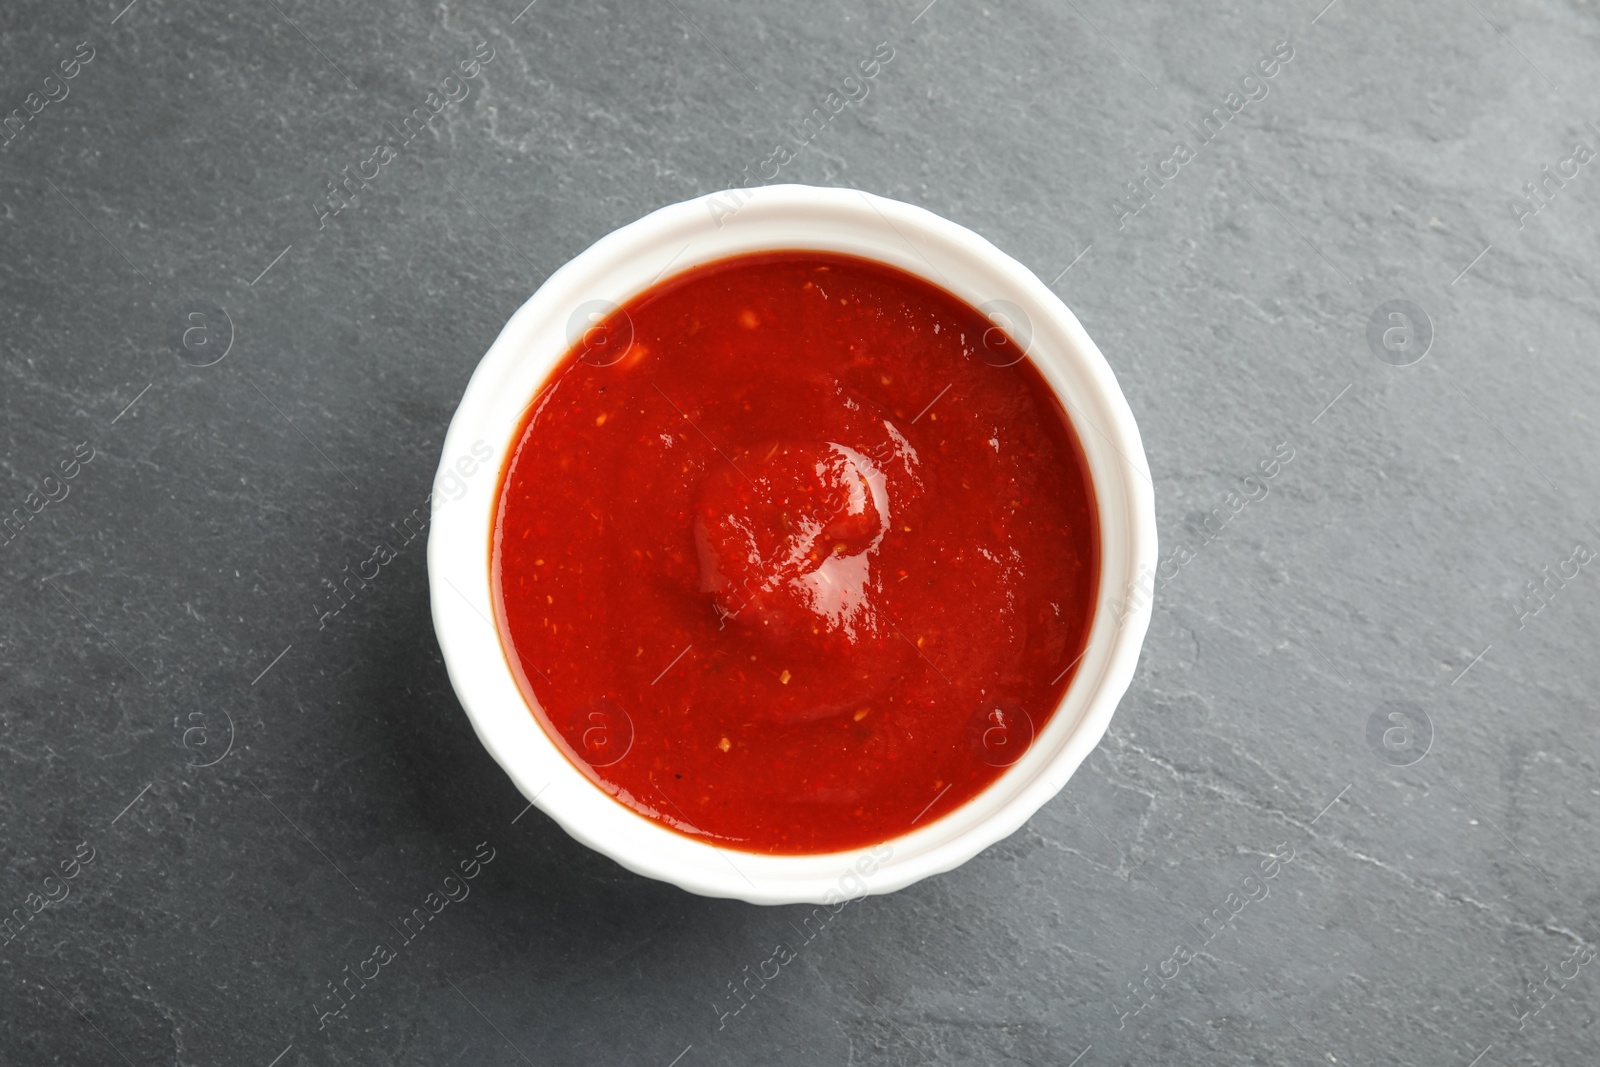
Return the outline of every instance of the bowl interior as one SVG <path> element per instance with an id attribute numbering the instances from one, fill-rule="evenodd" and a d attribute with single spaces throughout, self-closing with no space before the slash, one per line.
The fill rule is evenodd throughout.
<path id="1" fill-rule="evenodd" d="M 428 551 L 433 617 L 452 683 L 484 745 L 529 798 L 578 839 L 640 874 L 666 880 L 692 892 L 762 903 L 826 902 L 895 889 L 957 865 L 1011 832 L 1060 789 L 1100 738 L 1130 680 L 1149 617 L 1148 577 L 1155 565 L 1153 493 L 1135 422 L 1105 360 L 1070 311 L 1030 272 L 976 234 L 919 208 L 852 190 L 772 186 L 712 195 L 662 209 L 602 239 L 557 272 L 514 314 L 473 375 L 447 435 L 434 497 Z M 938 820 L 863 853 L 768 856 L 712 846 L 661 827 L 607 796 L 569 762 L 532 715 L 505 659 L 493 620 L 489 552 L 499 475 L 524 412 L 550 372 L 594 317 L 674 272 L 733 255 L 778 249 L 821 249 L 878 260 L 933 282 L 981 310 L 1022 344 L 1068 411 L 1084 450 L 1097 501 L 1101 555 L 1099 591 L 1086 650 L 1062 703 L 1022 758 L 971 801 Z"/>

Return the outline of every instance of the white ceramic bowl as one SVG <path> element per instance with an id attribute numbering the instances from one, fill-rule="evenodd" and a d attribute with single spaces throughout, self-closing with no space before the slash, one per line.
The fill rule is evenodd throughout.
<path id="1" fill-rule="evenodd" d="M 917 207 L 852 190 L 780 185 L 714 194 L 661 209 L 604 237 L 559 270 L 515 313 L 480 363 L 451 422 L 436 485 L 428 555 L 433 619 L 452 683 L 483 744 L 525 795 L 574 837 L 633 871 L 700 894 L 762 903 L 828 903 L 897 889 L 955 867 L 1014 831 L 1061 788 L 1102 736 L 1133 675 L 1148 621 L 1157 542 L 1152 487 L 1138 429 L 1108 364 L 1072 313 L 1035 275 L 974 232 Z M 823 249 L 881 261 L 931 281 L 987 313 L 1024 347 L 1063 402 L 1084 448 L 1097 499 L 1101 554 L 1099 589 L 1088 645 L 1062 703 L 1022 757 L 976 797 L 943 817 L 868 851 L 796 856 L 761 855 L 712 846 L 653 823 L 605 794 L 571 764 L 531 713 L 508 665 L 492 620 L 490 543 L 498 477 L 526 406 L 596 311 L 621 303 L 668 274 L 735 254 L 778 249 Z"/>

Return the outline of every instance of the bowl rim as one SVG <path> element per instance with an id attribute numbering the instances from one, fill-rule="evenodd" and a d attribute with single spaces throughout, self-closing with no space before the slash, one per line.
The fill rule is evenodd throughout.
<path id="1" fill-rule="evenodd" d="M 633 871 L 699 894 L 766 904 L 837 902 L 896 890 L 959 865 L 1013 832 L 1060 790 L 1101 739 L 1132 679 L 1149 621 L 1157 549 L 1153 486 L 1136 422 L 1107 361 L 1067 306 L 1026 267 L 971 230 L 922 208 L 857 190 L 790 184 L 711 193 L 659 209 L 604 236 L 552 274 L 508 321 L 471 376 L 445 437 L 431 500 L 427 551 L 432 619 L 452 685 L 481 742 L 528 799 L 576 839 Z M 539 724 L 519 689 L 502 646 L 490 595 L 490 541 L 501 471 L 527 407 L 587 321 L 583 309 L 617 304 L 673 272 L 747 251 L 836 250 L 904 268 L 977 307 L 1018 338 L 1065 409 L 1082 446 L 1096 497 L 1100 542 L 1100 575 L 1088 643 L 1062 700 L 1024 755 L 975 796 L 940 818 L 864 850 L 778 857 L 717 846 L 663 827 L 613 798 L 579 771 Z"/>

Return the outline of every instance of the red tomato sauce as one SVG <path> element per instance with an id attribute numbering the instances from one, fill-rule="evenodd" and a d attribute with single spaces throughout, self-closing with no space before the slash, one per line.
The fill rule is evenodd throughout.
<path id="1" fill-rule="evenodd" d="M 501 479 L 492 548 L 492 589 L 503 648 L 536 717 L 579 769 L 622 804 L 677 831 L 722 846 L 771 855 L 857 849 L 927 825 L 973 797 L 1018 759 L 1052 714 L 1084 649 L 1098 582 L 1097 516 L 1082 449 L 1062 407 L 1012 335 L 945 290 L 890 266 L 824 252 L 743 255 L 691 269 L 653 286 L 590 327 L 531 402 Z"/>

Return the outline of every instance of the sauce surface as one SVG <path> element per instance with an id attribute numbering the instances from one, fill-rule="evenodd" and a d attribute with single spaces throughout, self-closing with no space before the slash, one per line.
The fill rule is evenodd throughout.
<path id="1" fill-rule="evenodd" d="M 505 654 L 535 715 L 576 766 L 621 803 L 684 834 L 753 853 L 800 854 L 860 848 L 921 827 L 965 803 L 1019 758 L 1052 713 L 1084 648 L 1095 599 L 1098 553 L 1095 502 L 1078 440 L 1059 403 L 1010 333 L 944 290 L 890 266 L 818 251 L 739 256 L 694 268 L 658 284 L 592 324 L 533 399 L 501 478 L 492 549 L 493 599 Z"/>

